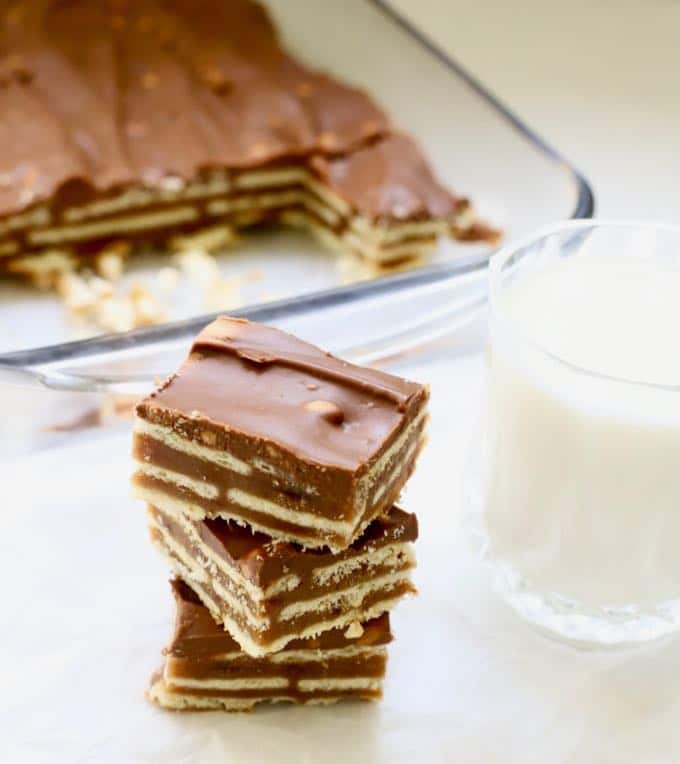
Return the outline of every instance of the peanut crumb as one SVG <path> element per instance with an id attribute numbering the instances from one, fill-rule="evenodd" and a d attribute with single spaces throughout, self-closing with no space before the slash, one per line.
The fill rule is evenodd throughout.
<path id="1" fill-rule="evenodd" d="M 136 283 L 131 288 L 129 292 L 129 299 L 132 305 L 134 316 L 135 326 L 147 326 L 156 324 L 163 320 L 165 316 L 165 312 L 155 298 L 143 285 Z"/>
<path id="2" fill-rule="evenodd" d="M 56 282 L 56 290 L 64 302 L 68 310 L 75 313 L 81 313 L 90 309 L 97 303 L 97 295 L 84 278 L 72 272 L 67 272 L 58 276 Z"/>
<path id="3" fill-rule="evenodd" d="M 302 98 L 306 98 L 312 95 L 314 88 L 311 82 L 307 81 L 299 81 L 294 87 L 295 92 L 298 96 Z"/>
<path id="4" fill-rule="evenodd" d="M 104 247 L 95 257 L 95 267 L 99 275 L 111 281 L 116 281 L 121 277 L 124 268 L 125 258 L 131 253 L 131 244 L 123 240 L 111 243 Z"/>
<path id="5" fill-rule="evenodd" d="M 32 204 L 36 197 L 35 193 L 32 189 L 25 188 L 20 191 L 19 196 L 19 202 L 22 207 L 26 207 Z"/>
<path id="6" fill-rule="evenodd" d="M 175 175 L 167 175 L 159 180 L 159 187 L 164 191 L 174 193 L 180 192 L 185 186 L 184 180 L 180 177 Z"/>
<path id="7" fill-rule="evenodd" d="M 317 414 L 331 424 L 340 425 L 344 420 L 344 412 L 337 404 L 331 401 L 321 400 L 313 400 L 305 403 L 304 408 L 308 411 Z"/>
<path id="8" fill-rule="evenodd" d="M 203 294 L 204 303 L 207 309 L 214 310 L 234 309 L 240 305 L 240 287 L 243 282 L 243 279 L 233 278 L 229 279 L 222 276 L 217 260 L 207 252 L 201 249 L 193 249 L 176 255 L 176 259 L 182 271 L 197 283 Z"/>
<path id="9" fill-rule="evenodd" d="M 159 82 L 159 77 L 155 72 L 149 71 L 142 76 L 142 81 L 143 87 L 150 90 L 156 88 Z"/>
<path id="10" fill-rule="evenodd" d="M 374 120 L 368 120 L 363 124 L 362 128 L 362 132 L 364 136 L 368 136 L 377 132 L 381 128 L 378 122 Z"/>
<path id="11" fill-rule="evenodd" d="M 257 159 L 263 158 L 267 153 L 267 145 L 263 143 L 256 143 L 249 147 L 248 151 L 248 155 L 252 158 Z"/>
<path id="12" fill-rule="evenodd" d="M 93 317 L 97 325 L 102 328 L 112 331 L 119 332 L 129 331 L 135 327 L 135 315 L 132 303 L 128 300 L 112 297 L 103 300 L 98 303 L 95 309 Z"/>
<path id="13" fill-rule="evenodd" d="M 364 632 L 362 625 L 357 621 L 351 623 L 345 632 L 344 636 L 348 639 L 353 639 L 358 638 L 362 636 Z"/>
<path id="14" fill-rule="evenodd" d="M 332 150 L 338 147 L 338 143 L 337 136 L 333 133 L 329 131 L 323 131 L 319 136 L 319 144 L 323 149 L 328 150 Z"/>
<path id="15" fill-rule="evenodd" d="M 228 78 L 222 69 L 218 66 L 207 66 L 202 73 L 205 83 L 213 90 L 219 94 L 223 94 L 229 91 L 231 84 Z"/>

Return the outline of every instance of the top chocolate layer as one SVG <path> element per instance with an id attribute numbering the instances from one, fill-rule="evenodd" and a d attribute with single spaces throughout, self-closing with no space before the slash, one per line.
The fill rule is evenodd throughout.
<path id="1" fill-rule="evenodd" d="M 199 334 L 186 361 L 164 385 L 138 405 L 138 416 L 157 418 L 158 410 L 170 412 L 170 419 L 179 416 L 196 419 L 275 444 L 305 460 L 323 466 L 356 471 L 368 462 L 412 413 L 425 404 L 428 390 L 422 385 L 376 370 L 354 366 L 284 332 L 241 319 L 220 317 Z"/>
<path id="2" fill-rule="evenodd" d="M 387 117 L 366 93 L 302 66 L 285 52 L 263 7 L 249 0 L 41 0 L 5 1 L 0 8 L 0 217 L 53 198 L 54 207 L 85 202 L 99 194 L 141 184 L 154 187 L 170 175 L 189 180 L 205 169 L 259 167 L 274 163 L 330 159 L 366 147 L 353 164 L 329 164 L 320 169 L 347 200 L 365 214 L 393 215 L 402 218 L 408 209 L 417 215 L 446 216 L 455 212 L 456 199 L 438 184 L 413 144 L 395 161 L 392 142 L 375 151 L 370 147 L 392 133 Z"/>
<path id="3" fill-rule="evenodd" d="M 178 578 L 171 582 L 176 606 L 175 627 L 173 637 L 169 646 L 165 650 L 166 654 L 179 658 L 205 658 L 212 655 L 240 650 L 239 646 L 226 631 L 214 621 L 208 610 L 189 586 Z M 364 647 L 384 645 L 393 640 L 390 630 L 389 615 L 386 613 L 363 624 L 363 633 L 358 637 L 347 637 L 345 628 L 326 631 L 314 638 L 293 640 L 286 645 L 284 650 L 289 651 L 294 650 L 337 649 L 355 645 Z"/>
<path id="4" fill-rule="evenodd" d="M 468 202 L 460 198 L 453 207 L 451 194 L 439 184 L 413 139 L 402 133 L 394 133 L 368 146 L 359 147 L 348 155 L 333 158 L 318 156 L 311 159 L 310 164 L 319 177 L 342 198 L 350 198 L 362 214 L 372 219 L 395 218 L 409 220 L 445 219 L 451 215 L 453 210 L 468 206 Z"/>

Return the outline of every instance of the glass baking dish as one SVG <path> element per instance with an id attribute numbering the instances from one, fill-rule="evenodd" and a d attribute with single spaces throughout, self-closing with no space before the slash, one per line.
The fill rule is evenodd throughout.
<path id="1" fill-rule="evenodd" d="M 377 0 L 348 0 L 342 3 L 310 3 L 305 0 L 268 0 L 268 4 L 287 46 L 302 60 L 367 88 L 399 124 L 417 137 L 442 180 L 456 191 L 471 196 L 483 217 L 504 229 L 506 239 L 517 237 L 546 223 L 570 217 L 589 217 L 593 211 L 593 194 L 582 176 L 483 88 L 466 72 L 437 49 L 384 3 Z M 217 258 L 223 275 L 239 284 L 237 302 L 227 300 L 219 312 L 250 314 L 254 305 L 277 303 L 277 317 L 289 310 L 303 313 L 307 304 L 315 309 L 360 297 L 365 284 L 353 283 L 338 286 L 348 278 L 335 258 L 304 233 L 282 230 L 245 234 L 239 243 Z M 114 335 L 98 342 L 72 342 L 74 335 L 59 298 L 14 284 L 0 282 L 0 321 L 5 330 L 0 336 L 0 363 L 5 367 L 33 366 L 103 350 L 137 347 L 189 335 L 210 319 L 205 305 L 191 282 L 183 282 L 172 298 L 172 321 L 141 332 Z M 443 242 L 430 262 L 413 273 L 429 282 L 468 271 L 475 262 L 481 270 L 490 252 L 488 246 Z M 154 279 L 163 255 L 134 260 L 124 279 L 144 283 Z M 385 291 L 405 283 L 398 277 L 383 277 Z M 410 305 L 408 314 L 417 322 L 415 305 Z M 267 315 L 258 306 L 257 315 Z"/>

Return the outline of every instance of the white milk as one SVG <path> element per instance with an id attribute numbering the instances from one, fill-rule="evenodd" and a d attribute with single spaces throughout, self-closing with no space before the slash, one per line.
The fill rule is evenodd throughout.
<path id="1" fill-rule="evenodd" d="M 574 371 L 569 364 L 603 375 L 666 386 L 680 385 L 680 270 L 640 261 L 582 259 L 577 256 L 522 278 L 502 291 L 492 319 L 489 356 L 490 472 L 484 522 L 490 554 L 512 567 L 532 592 L 560 594 L 585 609 L 639 605 L 643 610 L 680 597 L 680 392 L 643 384 L 630 384 Z M 561 363 L 538 350 L 537 346 L 569 363 Z"/>

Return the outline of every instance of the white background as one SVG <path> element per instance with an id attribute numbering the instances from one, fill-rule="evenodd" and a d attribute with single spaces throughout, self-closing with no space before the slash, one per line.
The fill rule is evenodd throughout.
<path id="1" fill-rule="evenodd" d="M 594 186 L 598 216 L 680 222 L 680 96 L 677 77 L 680 70 L 680 3 L 675 0 L 490 0 L 479 2 L 459 0 L 393 0 L 392 5 L 407 15 L 538 132 L 582 170 Z"/>

